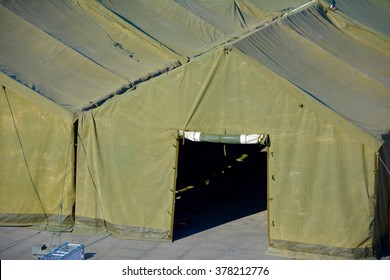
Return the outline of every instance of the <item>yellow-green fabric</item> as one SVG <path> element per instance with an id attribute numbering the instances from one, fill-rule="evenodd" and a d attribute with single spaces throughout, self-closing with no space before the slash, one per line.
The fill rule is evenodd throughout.
<path id="1" fill-rule="evenodd" d="M 278 11 L 261 9 L 261 5 L 244 0 L 236 1 L 176 1 L 172 0 L 156 1 L 115 1 L 73 0 L 59 1 L 1 0 L 0 5 L 0 35 L 1 71 L 45 97 L 74 113 L 98 106 L 113 95 L 123 93 L 126 89 L 179 66 L 187 61 L 187 57 L 193 57 L 213 48 L 272 19 L 282 13 Z"/>
<path id="2" fill-rule="evenodd" d="M 191 12 L 197 15 L 207 22 L 214 26 L 230 37 L 241 34 L 244 32 L 254 28 L 280 15 L 281 14 L 273 10 L 263 9 L 260 5 L 257 6 L 250 1 L 244 0 L 220 0 L 216 1 L 202 0 L 176 0 L 176 2 L 184 7 Z"/>
<path id="3" fill-rule="evenodd" d="M 73 116 L 53 103 L 35 95 L 31 90 L 17 83 L 1 74 L 0 79 L 1 88 L 0 101 L 0 153 L 1 157 L 0 172 L 0 225 L 34 225 L 48 229 L 68 227 L 72 227 L 74 222 L 72 216 L 75 197 L 74 190 L 75 183 L 74 176 L 73 121 Z"/>
<path id="4" fill-rule="evenodd" d="M 307 1 L 277 1 L 263 0 L 223 1 L 219 0 L 109 1 L 50 1 L 2 0 L 0 6 L 0 154 L 2 160 L 0 172 L 0 225 L 74 226 L 75 231 L 109 232 L 124 238 L 172 240 L 175 205 L 179 131 L 185 130 L 214 135 L 269 134 L 268 165 L 268 226 L 270 247 L 280 250 L 324 254 L 347 258 L 362 258 L 374 255 L 381 250 L 388 235 L 387 208 L 390 201 L 389 181 L 390 139 L 389 40 L 343 15 L 342 10 L 333 12 L 316 5 L 292 12 Z"/>
<path id="5" fill-rule="evenodd" d="M 290 10 L 298 7 L 303 3 L 309 1 L 303 1 L 293 0 L 282 5 L 268 1 L 256 0 L 196 0 L 192 1 L 186 0 L 157 0 L 147 1 L 137 0 L 133 1 L 109 0 L 99 0 L 98 2 L 114 13 L 119 15 L 151 37 L 181 56 L 191 58 L 201 54 L 237 36 L 252 30 L 273 19 L 283 14 L 282 6 L 286 7 Z"/>
<path id="6" fill-rule="evenodd" d="M 309 130 L 302 134 L 294 132 L 297 142 L 292 146 L 281 146 L 269 159 L 270 171 L 269 176 L 275 179 L 269 181 L 269 206 L 270 238 L 271 246 L 275 248 L 347 257 L 364 257 L 373 253 L 373 241 L 366 237 L 372 235 L 376 243 L 388 234 L 386 216 L 387 206 L 390 201 L 387 182 L 388 174 L 382 171 L 378 176 L 376 153 L 381 147 L 384 141 L 389 141 L 390 120 L 389 59 L 390 42 L 370 32 L 349 32 L 335 27 L 320 6 L 316 6 L 277 21 L 269 28 L 264 28 L 233 44 L 237 48 L 260 63 L 265 65 L 301 89 L 309 96 L 333 112 L 335 116 L 323 115 L 324 110 L 319 108 L 314 111 L 333 124 L 339 124 L 345 134 L 336 131 L 334 125 L 325 127 L 310 117 L 313 122 L 310 129 L 324 131 L 325 136 L 318 137 Z M 356 229 L 352 235 L 346 233 L 357 220 L 371 226 Z M 340 27 L 353 25 L 329 11 L 328 12 Z M 301 173 L 311 167 L 311 178 L 299 178 Z M 369 38 L 380 45 L 381 49 L 371 43 L 361 43 Z M 344 120 L 343 125 L 331 118 L 336 116 Z M 337 247 L 333 242 L 335 234 L 340 237 Z M 345 202 L 341 197 L 348 197 L 347 201 L 361 201 L 357 204 Z M 278 180 L 282 180 L 280 188 L 274 188 Z M 373 234 L 375 225 L 381 231 Z M 271 137 L 274 149 L 276 139 Z M 275 153 L 282 154 L 281 158 L 275 157 Z M 376 221 L 372 220 L 376 210 Z M 272 174 L 272 170 L 276 171 L 279 175 Z M 286 191 L 287 185 L 291 190 Z M 348 122 L 354 125 L 353 129 Z"/>
<path id="7" fill-rule="evenodd" d="M 96 221 L 95 226 L 104 228 L 99 219 L 108 221 L 111 231 L 123 237 L 160 238 L 172 238 L 171 228 L 175 180 L 176 137 L 179 129 L 218 134 L 223 133 L 229 134 L 267 132 L 270 136 L 268 202 L 271 246 L 281 249 L 297 250 L 349 257 L 363 257 L 373 254 L 373 228 L 375 204 L 375 175 L 377 140 L 370 141 L 371 145 L 360 141 L 361 136 L 366 137 L 364 131 L 351 129 L 341 116 L 334 116 L 334 112 L 270 70 L 234 49 L 228 52 L 220 48 L 193 62 L 140 86 L 135 90 L 109 101 L 102 106 L 82 115 L 79 136 L 84 148 L 80 152 L 77 176 L 80 183 L 76 204 L 86 206 L 76 208 L 76 225 L 79 217 L 79 226 Z M 108 207 L 110 199 L 123 206 L 115 208 Z M 146 195 L 141 201 L 135 199 L 138 195 Z M 106 171 L 113 165 L 113 173 Z M 116 127 L 122 131 L 115 135 Z"/>
<path id="8" fill-rule="evenodd" d="M 342 257 L 364 257 L 372 255 L 373 229 L 375 198 L 375 150 L 362 144 L 359 139 L 343 132 L 330 123 L 325 123 L 310 114 L 306 117 L 310 120 L 291 136 L 287 133 L 281 137 L 276 136 L 272 140 L 271 156 L 269 162 L 269 174 L 270 178 L 268 189 L 269 202 L 268 206 L 270 239 L 271 246 L 275 248 L 331 255 Z M 294 143 L 293 148 L 285 143 L 294 136 Z M 309 172 L 310 176 L 302 175 Z"/>
<path id="9" fill-rule="evenodd" d="M 370 29 L 376 33 L 385 36 L 389 39 L 390 35 L 389 23 L 390 21 L 390 2 L 386 0 L 367 0 L 363 1 L 345 0 L 336 0 L 336 7 L 339 9 L 335 12 L 342 15 L 352 21 L 357 22 L 365 27 L 365 29 Z M 329 0 L 324 0 L 321 2 L 328 2 L 329 4 L 333 1 Z"/>
<path id="10" fill-rule="evenodd" d="M 390 41 L 383 39 L 379 43 L 385 51 L 380 52 L 373 48 L 360 44 L 338 29 L 329 21 L 321 6 L 316 6 L 275 22 L 271 27 L 262 29 L 239 41 L 233 45 L 243 52 L 271 69 L 297 86 L 335 112 L 376 138 L 384 140 L 389 138 L 390 132 L 390 112 L 389 108 L 390 96 L 390 71 L 388 65 L 390 65 Z M 373 34 L 377 41 L 381 39 Z"/>
<path id="11" fill-rule="evenodd" d="M 266 0 L 247 0 L 251 3 L 256 6 L 268 11 L 279 12 L 283 13 L 290 12 L 296 9 L 313 1 L 303 0 L 286 0 L 282 1 Z"/>
<path id="12" fill-rule="evenodd" d="M 167 49 L 162 47 L 127 23 L 92 1 L 44 1 L 6 0 L 0 2 L 0 13 L 1 23 L 0 27 L 1 41 L 0 45 L 2 72 L 16 79 L 33 90 L 72 112 L 77 112 L 95 106 L 111 96 L 124 91 L 124 89 L 180 65 L 178 57 Z"/>

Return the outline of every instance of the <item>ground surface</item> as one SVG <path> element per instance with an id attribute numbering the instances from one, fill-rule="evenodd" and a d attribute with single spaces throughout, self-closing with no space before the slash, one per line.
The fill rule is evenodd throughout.
<path id="1" fill-rule="evenodd" d="M 61 243 L 67 242 L 81 244 L 85 244 L 85 259 L 90 260 L 126 260 L 131 259 L 146 260 L 153 259 L 160 260 L 164 259 L 169 260 L 176 259 L 191 260 L 218 260 L 222 259 L 245 260 L 267 259 L 272 260 L 285 259 L 281 257 L 269 254 L 268 249 L 266 211 L 257 213 L 222 224 L 200 231 L 191 230 L 191 234 L 187 234 L 184 226 L 177 229 L 180 238 L 171 243 L 151 241 L 124 240 L 111 235 L 87 235 L 68 233 L 61 233 Z M 49 232 L 40 232 L 28 228 L 0 227 L 0 260 L 28 260 L 37 259 L 38 256 L 31 255 L 31 249 L 38 244 L 50 244 L 53 238 L 53 243 L 60 243 L 58 237 Z"/>

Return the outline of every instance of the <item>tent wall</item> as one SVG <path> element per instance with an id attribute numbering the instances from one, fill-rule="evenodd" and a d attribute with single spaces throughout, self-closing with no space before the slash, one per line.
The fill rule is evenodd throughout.
<path id="1" fill-rule="evenodd" d="M 124 238 L 172 240 L 173 229 L 179 131 L 194 131 L 212 135 L 265 134 L 270 136 L 268 171 L 268 209 L 270 246 L 275 249 L 356 258 L 370 256 L 381 250 L 388 232 L 387 208 L 390 201 L 389 94 L 389 40 L 349 20 L 345 15 L 326 11 L 319 5 L 277 20 L 263 27 L 257 25 L 307 2 L 299 0 L 279 1 L 264 0 L 204 1 L 171 0 L 155 1 L 52 1 L 2 0 L 0 6 L 0 69 L 0 225 L 35 225 L 46 228 L 75 226 L 80 231 L 109 232 Z M 257 27 L 255 31 L 229 45 L 225 44 L 234 34 L 248 32 Z M 346 9 L 364 7 L 363 1 L 352 5 L 340 0 Z M 385 7 L 382 0 L 377 0 L 375 7 Z M 373 21 L 372 29 L 384 29 Z"/>
<path id="2" fill-rule="evenodd" d="M 373 238 L 379 238 L 373 235 L 374 210 L 376 197 L 375 188 L 375 150 L 362 144 L 359 139 L 343 132 L 332 123 L 327 123 L 317 117 L 313 113 L 309 113 L 300 127 L 291 134 L 287 132 L 272 139 L 271 153 L 269 163 L 269 218 L 270 242 L 271 247 L 277 249 L 285 249 L 293 251 L 335 256 L 345 258 L 361 258 L 373 255 Z"/>
<path id="3" fill-rule="evenodd" d="M 123 95 L 84 115 L 80 124 L 80 137 L 84 151 L 79 150 L 76 220 L 80 227 L 94 221 L 96 227 L 113 232 L 123 237 L 171 239 L 172 212 L 174 208 L 176 143 L 177 129 L 196 131 L 215 134 L 268 133 L 271 141 L 269 165 L 269 212 L 271 245 L 277 248 L 295 249 L 311 252 L 320 246 L 323 253 L 350 253 L 354 256 L 360 256 L 362 252 L 369 254 L 373 238 L 372 227 L 374 216 L 374 185 L 375 149 L 358 142 L 359 135 L 347 134 L 334 123 L 323 117 L 330 113 L 329 108 L 317 107 L 319 103 L 271 71 L 235 50 L 218 49 L 202 58 L 140 86 L 136 90 Z"/>
<path id="4" fill-rule="evenodd" d="M 127 108 L 117 109 L 106 108 L 83 115 L 79 124 L 77 176 L 76 221 L 76 230 L 108 231 L 125 238 L 160 239 L 171 239 L 170 230 L 172 215 L 172 197 L 174 193 L 175 164 L 176 150 L 175 130 L 168 130 L 165 126 L 153 126 L 152 115 L 145 123 L 132 112 L 132 104 L 127 104 Z M 158 118 L 153 121 L 158 122 Z"/>
<path id="5" fill-rule="evenodd" d="M 0 225 L 34 225 L 48 229 L 55 227 L 68 227 L 73 225 L 72 209 L 74 205 L 74 159 L 72 115 L 49 101 L 42 100 L 38 104 L 34 102 L 41 99 L 27 88 L 7 78 L 0 74 L 1 93 L 0 98 L 0 155 L 1 159 L 0 170 Z M 33 98 L 27 99 L 32 94 Z"/>

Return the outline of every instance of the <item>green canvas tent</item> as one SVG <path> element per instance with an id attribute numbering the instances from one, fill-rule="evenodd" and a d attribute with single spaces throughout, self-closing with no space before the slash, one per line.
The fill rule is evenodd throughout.
<path id="1" fill-rule="evenodd" d="M 371 29 L 372 31 L 381 33 L 381 34 L 386 36 L 390 36 L 390 31 L 388 27 L 388 19 L 390 15 L 390 5 L 389 1 L 378 0 L 362 1 L 343 0 L 341 1 L 335 1 L 337 6 L 350 21 L 356 22 L 363 26 L 367 29 Z"/>
<path id="2" fill-rule="evenodd" d="M 354 42 L 352 38 L 333 24 L 321 6 L 316 6 L 275 22 L 271 27 L 258 31 L 232 45 L 260 63 L 268 67 L 298 87 L 324 107 L 322 111 L 341 119 L 336 121 L 348 140 L 343 140 L 319 136 L 305 138 L 289 153 L 298 153 L 288 158 L 301 158 L 302 162 L 290 161 L 282 156 L 280 165 L 274 172 L 280 173 L 282 169 L 296 174 L 291 177 L 280 174 L 283 179 L 280 188 L 271 186 L 280 184 L 272 181 L 269 187 L 269 194 L 273 199 L 269 206 L 270 220 L 282 220 L 269 230 L 275 239 L 272 243 L 276 247 L 305 251 L 307 246 L 320 253 L 324 250 L 331 254 L 337 253 L 337 248 L 317 246 L 317 244 L 332 244 L 333 235 L 346 236 L 344 248 L 356 248 L 367 241 L 365 236 L 358 237 L 358 231 L 354 232 L 355 241 L 343 230 L 353 228 L 363 216 L 370 220 L 376 207 L 377 215 L 372 222 L 374 228 L 366 227 L 367 233 L 378 229 L 384 241 L 387 235 L 386 223 L 389 193 L 389 184 L 376 176 L 378 167 L 383 168 L 381 161 L 389 156 L 382 152 L 378 158 L 374 155 L 388 146 L 389 136 L 389 74 L 390 56 L 388 41 L 384 40 L 381 44 L 385 51 L 380 51 L 368 45 L 361 45 Z M 316 177 L 305 183 L 299 179 L 300 173 L 310 166 Z M 347 201 L 343 203 L 330 195 L 339 192 L 345 192 Z M 311 206 L 302 204 L 300 198 L 304 193 L 310 194 Z M 351 150 L 342 148 L 344 141 L 351 147 L 351 142 L 357 141 L 358 146 Z M 294 192 L 279 191 L 282 187 L 289 185 L 292 189 L 297 188 Z M 273 213 L 272 204 L 277 204 L 276 209 L 286 209 L 281 213 Z M 356 201 L 359 191 L 364 197 L 365 203 Z M 315 146 L 317 141 L 326 147 L 321 157 L 321 148 Z M 317 223 L 306 224 L 312 214 Z M 366 203 L 367 209 L 354 209 L 355 206 L 362 207 Z M 361 160 L 352 158 L 360 153 Z M 371 156 L 364 154 L 372 148 Z M 300 222 L 291 216 L 303 218 Z M 302 245 L 295 243 L 301 238 Z M 356 167 L 357 161 L 364 165 Z M 293 183 L 292 178 L 296 176 L 297 181 Z M 315 171 L 316 160 L 319 169 Z M 346 216 L 340 213 L 343 208 Z M 352 123 L 353 132 L 349 131 Z M 389 174 L 382 174 L 387 179 Z M 328 226 L 333 223 L 334 229 Z M 330 116 L 324 116 L 328 121 Z M 325 200 L 322 204 L 320 197 Z"/>
<path id="3" fill-rule="evenodd" d="M 175 1 L 167 0 L 160 0 L 144 1 L 140 0 L 132 1 L 114 1 L 98 0 L 102 5 L 156 40 L 182 56 L 190 58 L 205 52 L 220 44 L 224 43 L 236 35 L 239 35 L 256 27 L 278 15 L 277 12 L 261 9 L 261 7 L 254 5 L 249 1 L 193 1 L 179 0 Z"/>
<path id="4" fill-rule="evenodd" d="M 288 1 L 288 7 L 271 1 L 159 1 L 155 3 L 140 1 L 39 1 L 0 1 L 1 100 L 0 153 L 3 159 L 0 174 L 0 225 L 34 225 L 48 228 L 60 226 L 80 231 L 110 232 L 124 238 L 172 240 L 175 202 L 179 139 L 183 132 L 193 132 L 228 141 L 238 135 L 268 135 L 268 227 L 270 248 L 282 251 L 311 253 L 347 258 L 363 258 L 380 254 L 389 235 L 387 209 L 390 199 L 390 137 L 389 42 L 385 35 L 359 24 L 341 11 L 332 12 L 313 1 L 301 7 L 307 1 Z"/>
<path id="5" fill-rule="evenodd" d="M 57 225 L 59 213 L 66 220 L 71 218 L 74 211 L 75 167 L 76 163 L 74 141 L 76 136 L 77 112 L 98 106 L 102 102 L 113 95 L 122 93 L 140 82 L 178 66 L 180 62 L 177 56 L 146 37 L 140 32 L 95 4 L 93 1 L 76 2 L 50 1 L 2 1 L 0 6 L 1 62 L 1 82 L 2 86 L 1 105 L 1 154 L 3 159 L 1 169 L 1 219 L 3 224 L 30 224 Z"/>

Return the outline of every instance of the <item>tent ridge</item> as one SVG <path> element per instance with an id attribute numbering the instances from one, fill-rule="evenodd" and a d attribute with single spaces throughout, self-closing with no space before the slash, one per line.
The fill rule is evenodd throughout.
<path id="1" fill-rule="evenodd" d="M 136 80 L 132 81 L 118 89 L 118 90 L 112 93 L 111 93 L 104 97 L 94 101 L 90 101 L 90 104 L 85 106 L 80 109 L 81 112 L 83 112 L 96 108 L 100 106 L 107 101 L 115 96 L 125 94 L 126 92 L 135 90 L 137 85 L 159 76 L 181 66 L 181 65 L 180 61 L 176 66 L 172 67 L 165 67 L 165 68 L 149 74 L 143 77 Z"/>

